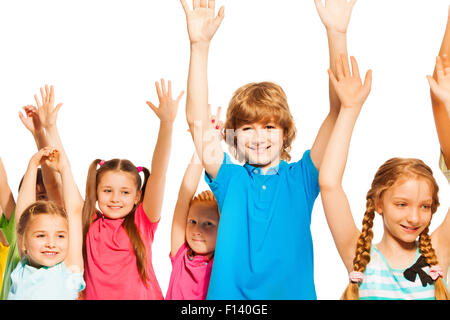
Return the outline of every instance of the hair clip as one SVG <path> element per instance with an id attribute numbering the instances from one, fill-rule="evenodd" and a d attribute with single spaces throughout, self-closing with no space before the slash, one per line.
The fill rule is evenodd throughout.
<path id="1" fill-rule="evenodd" d="M 104 165 L 106 161 L 104 160 L 102 160 L 98 163 L 100 167 Z"/>
<path id="2" fill-rule="evenodd" d="M 142 166 L 138 166 L 137 168 L 138 172 L 142 172 L 143 171 L 143 167 Z"/>

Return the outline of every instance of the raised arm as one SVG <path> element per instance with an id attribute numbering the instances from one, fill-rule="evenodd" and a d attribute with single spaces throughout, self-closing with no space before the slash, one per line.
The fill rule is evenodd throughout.
<path id="1" fill-rule="evenodd" d="M 66 257 L 64 261 L 66 266 L 71 272 L 78 273 L 82 271 L 84 267 L 82 249 L 83 240 L 82 223 L 82 213 L 83 203 L 77 195 L 78 193 L 78 188 L 74 179 L 70 165 L 70 164 L 66 156 L 55 149 L 52 152 L 51 156 L 45 162 L 49 167 L 57 172 L 61 175 L 62 183 L 62 188 L 64 203 L 64 207 L 68 215 L 69 229 L 69 249 Z"/>
<path id="2" fill-rule="evenodd" d="M 208 99 L 208 88 L 207 69 L 209 48 L 210 42 L 220 25 L 224 17 L 224 7 L 220 8 L 216 17 L 215 14 L 215 1 L 211 0 L 194 0 L 192 11 L 188 6 L 186 0 L 181 0 L 186 16 L 187 26 L 190 42 L 190 60 L 187 89 L 186 112 L 186 117 L 197 152 L 204 167 L 208 174 L 215 178 L 221 165 L 224 156 L 221 143 L 211 137 L 210 133 L 213 129 L 210 124 L 210 120 L 207 113 Z"/>
<path id="3" fill-rule="evenodd" d="M 348 0 L 325 0 L 324 6 L 321 0 L 314 0 L 320 18 L 326 29 L 329 51 L 329 59 L 330 69 L 336 76 L 336 59 L 342 54 L 347 55 L 347 30 L 353 7 L 357 0 L 346 1 Z M 327 145 L 338 115 L 341 103 L 335 89 L 329 81 L 329 91 L 330 111 L 321 126 L 311 149 L 311 158 L 317 169 L 320 169 L 324 152 Z"/>
<path id="4" fill-rule="evenodd" d="M 44 129 L 42 125 L 39 117 L 37 107 L 30 105 L 22 107 L 25 113 L 25 117 L 20 111 L 18 116 L 26 128 L 30 131 L 34 139 L 38 150 L 50 146 Z M 58 173 L 50 169 L 47 165 L 43 164 L 42 167 L 42 176 L 44 183 L 48 199 L 53 201 L 57 203 L 62 206 L 61 189 L 61 178 Z"/>
<path id="5" fill-rule="evenodd" d="M 435 124 L 440 145 L 444 158 L 447 167 L 450 167 L 450 113 L 448 109 L 440 100 L 432 88 L 431 93 L 432 108 L 435 121 Z M 450 7 L 449 5 L 448 18 L 447 23 L 444 35 L 439 52 L 439 55 L 442 59 L 444 55 L 450 56 Z M 438 82 L 437 68 L 436 64 L 433 75 L 434 80 Z"/>
<path id="6" fill-rule="evenodd" d="M 36 189 L 37 169 L 42 162 L 51 155 L 53 150 L 49 147 L 44 148 L 40 149 L 37 153 L 33 155 L 29 162 L 27 169 L 23 178 L 22 184 L 18 194 L 17 202 L 15 210 L 15 216 L 16 228 L 23 212 L 27 207 L 36 201 Z"/>
<path id="7" fill-rule="evenodd" d="M 362 84 L 356 60 L 351 56 L 352 71 L 351 72 L 346 56 L 342 55 L 337 61 L 337 80 L 331 70 L 328 71 L 330 79 L 342 103 L 341 109 L 324 155 L 322 166 L 319 175 L 319 181 L 323 205 L 328 224 L 339 253 L 345 265 L 350 272 L 353 268 L 353 260 L 356 243 L 360 233 L 355 224 L 346 195 L 342 187 L 342 179 L 347 160 L 348 152 L 353 129 L 363 104 L 367 97 L 371 88 L 372 74 L 370 70 L 367 72 L 364 83 Z"/>
<path id="8" fill-rule="evenodd" d="M 143 201 L 143 208 L 151 222 L 159 221 L 160 217 L 165 186 L 166 176 L 169 161 L 172 142 L 173 123 L 176 117 L 178 106 L 184 91 L 180 93 L 176 100 L 172 100 L 172 88 L 171 81 L 168 81 L 168 88 L 166 89 L 165 81 L 161 78 L 161 86 L 157 81 L 155 84 L 159 101 L 159 107 L 157 107 L 150 102 L 146 102 L 160 120 L 160 127 L 157 140 L 153 154 L 151 169 L 151 173 L 147 183 Z"/>
<path id="9" fill-rule="evenodd" d="M 181 246 L 186 241 L 185 234 L 190 202 L 196 191 L 202 174 L 203 168 L 201 163 L 196 153 L 194 153 L 186 170 L 179 190 L 178 197 L 174 212 L 171 233 L 171 256 L 174 257 Z"/>
<path id="10" fill-rule="evenodd" d="M 15 203 L 14 198 L 9 185 L 5 168 L 1 158 L 0 159 L 0 207 L 5 218 L 9 221 L 13 212 L 15 207 Z"/>
<path id="11" fill-rule="evenodd" d="M 171 235 L 171 256 L 174 257 L 182 244 L 186 241 L 185 234 L 190 202 L 197 190 L 203 169 L 203 167 L 195 151 L 186 170 L 179 190 L 177 202 L 174 212 Z M 222 129 L 223 131 L 223 123 L 220 119 L 221 107 L 218 107 L 216 115 L 212 115 L 210 105 L 208 105 L 208 112 L 210 120 L 215 126 L 215 136 L 218 141 L 223 140 Z"/>
<path id="12" fill-rule="evenodd" d="M 37 112 L 42 126 L 45 130 L 49 145 L 54 148 L 58 150 L 62 157 L 68 159 L 66 154 L 61 140 L 59 134 L 57 126 L 57 118 L 60 108 L 64 104 L 60 103 L 55 106 L 55 100 L 54 87 L 52 86 L 45 85 L 45 92 L 42 87 L 40 90 L 42 101 L 35 95 L 35 99 L 37 104 Z M 83 203 L 83 199 L 77 187 L 73 196 L 77 196 L 79 203 Z M 59 195 L 63 197 L 64 193 L 62 190 L 62 183 L 58 184 L 59 191 Z M 66 203 L 64 199 L 62 199 L 62 203 Z"/>

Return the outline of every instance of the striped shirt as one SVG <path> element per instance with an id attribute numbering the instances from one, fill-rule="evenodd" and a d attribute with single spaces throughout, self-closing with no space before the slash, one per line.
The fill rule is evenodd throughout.
<path id="1" fill-rule="evenodd" d="M 403 272 L 407 269 L 395 269 L 391 268 L 382 253 L 373 245 L 371 249 L 371 259 L 364 272 L 364 279 L 359 288 L 360 300 L 435 300 L 435 295 L 434 284 L 423 286 L 419 276 L 416 277 L 415 282 L 410 281 L 404 277 Z M 408 268 L 415 264 L 420 255 L 418 247 L 416 251 L 416 256 L 413 263 Z M 429 266 L 422 269 L 425 273 L 429 274 Z"/>

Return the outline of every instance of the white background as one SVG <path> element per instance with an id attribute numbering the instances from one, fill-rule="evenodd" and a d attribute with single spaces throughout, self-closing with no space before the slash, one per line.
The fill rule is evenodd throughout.
<path id="1" fill-rule="evenodd" d="M 163 77 L 173 81 L 175 94 L 186 89 L 189 49 L 184 13 L 178 0 L 77 0 L 17 0 L 0 2 L 0 154 L 7 170 L 10 185 L 16 198 L 18 185 L 29 159 L 36 150 L 32 137 L 19 121 L 18 112 L 25 104 L 34 104 L 33 97 L 45 83 L 54 85 L 57 102 L 64 102 L 58 120 L 60 134 L 70 159 L 76 180 L 83 195 L 88 166 L 95 159 L 128 158 L 136 164 L 149 168 L 160 122 L 144 101 L 158 102 L 153 82 Z M 431 231 L 442 221 L 449 205 L 449 185 L 438 169 L 439 146 L 430 104 L 428 83 L 425 76 L 432 73 L 447 22 L 449 0 L 360 0 L 355 5 L 348 31 L 348 53 L 357 57 L 361 72 L 373 68 L 373 87 L 355 128 L 343 184 L 359 227 L 365 207 L 365 197 L 376 170 L 386 160 L 394 156 L 421 158 L 431 167 L 440 186 L 441 206 L 432 221 Z M 298 131 L 292 153 L 293 162 L 299 160 L 305 150 L 311 147 L 319 127 L 328 111 L 328 50 L 326 34 L 312 0 L 217 0 L 217 6 L 225 5 L 225 18 L 211 45 L 209 64 L 210 101 L 214 108 L 220 105 L 225 109 L 234 90 L 246 83 L 265 80 L 277 82 L 286 92 Z M 162 216 L 153 246 L 153 263 L 162 291 L 166 293 L 171 271 L 169 256 L 171 220 L 181 179 L 194 148 L 187 127 L 183 97 L 175 124 L 173 143 Z M 347 283 L 347 274 L 338 254 L 325 220 L 319 194 L 313 212 L 312 227 L 315 255 L 315 282 L 318 299 L 338 299 Z M 382 232 L 381 218 L 376 217 L 375 242 L 379 240 Z M 208 189 L 203 179 L 198 191 Z"/>

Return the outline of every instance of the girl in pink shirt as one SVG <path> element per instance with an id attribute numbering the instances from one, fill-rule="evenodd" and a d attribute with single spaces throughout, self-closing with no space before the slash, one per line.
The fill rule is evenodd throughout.
<path id="1" fill-rule="evenodd" d="M 164 79 L 161 79 L 161 88 L 157 81 L 156 88 L 160 104 L 158 108 L 151 103 L 147 103 L 160 120 L 160 129 L 152 160 L 152 175 L 147 168 L 135 166 L 131 161 L 123 159 L 114 159 L 107 161 L 97 159 L 90 166 L 87 179 L 85 203 L 83 209 L 83 229 L 85 240 L 83 251 L 85 258 L 85 278 L 86 284 L 85 299 L 124 299 L 129 300 L 164 299 L 153 269 L 151 247 L 160 217 L 165 184 L 165 179 L 170 153 L 173 124 L 183 91 L 176 100 L 172 99 L 171 84 L 170 80 L 166 91 Z M 144 182 L 141 181 L 140 172 L 144 172 Z M 99 210 L 95 209 L 97 203 Z"/>
<path id="2" fill-rule="evenodd" d="M 201 163 L 195 152 L 184 175 L 180 188 L 173 218 L 171 237 L 171 249 L 170 256 L 173 267 L 165 300 L 205 300 L 207 294 L 212 267 L 219 221 L 220 216 L 216 199 L 210 190 L 202 192 L 193 198 L 199 183 L 203 168 Z M 216 117 L 211 117 L 213 126 L 209 129 L 219 131 L 222 127 L 222 122 L 216 123 L 216 118 L 219 119 L 220 106 Z"/>

